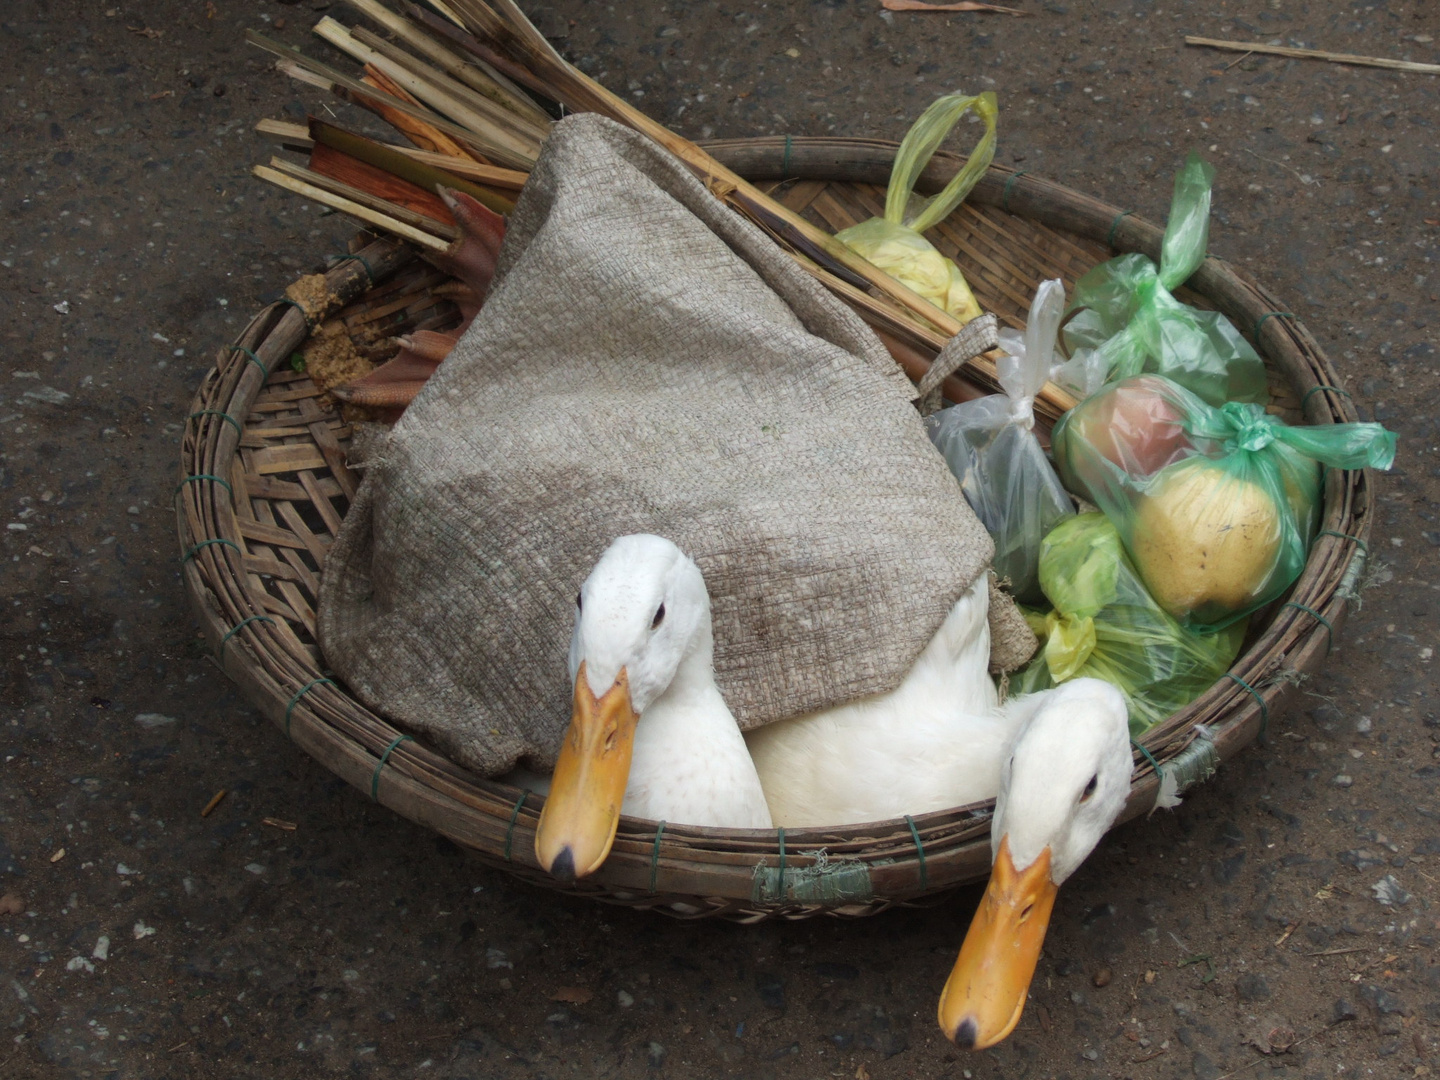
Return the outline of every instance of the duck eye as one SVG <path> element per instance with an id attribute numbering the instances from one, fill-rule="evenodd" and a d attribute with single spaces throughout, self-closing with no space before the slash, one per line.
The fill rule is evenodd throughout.
<path id="1" fill-rule="evenodd" d="M 652 621 L 651 628 L 653 630 L 657 629 L 662 623 L 664 619 L 666 610 L 663 602 L 657 610 Z"/>
<path id="2" fill-rule="evenodd" d="M 1083 791 L 1079 801 L 1082 803 L 1087 802 L 1093 795 L 1097 787 L 1098 776 L 1093 774 Z"/>

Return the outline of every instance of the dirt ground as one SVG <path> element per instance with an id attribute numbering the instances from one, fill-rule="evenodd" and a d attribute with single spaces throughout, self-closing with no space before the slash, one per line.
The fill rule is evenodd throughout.
<path id="1" fill-rule="evenodd" d="M 878 0 L 525 4 L 580 66 L 692 137 L 782 133 L 897 137 L 935 95 L 958 87 L 999 93 L 1002 160 L 1163 220 L 1173 171 L 1193 147 L 1218 167 L 1211 248 L 1261 279 L 1327 348 L 1362 411 L 1401 433 L 1397 468 L 1380 484 L 1370 586 L 1300 707 L 1173 810 L 1116 830 L 1063 889 L 1027 1011 L 1012 1039 L 984 1054 L 956 1052 L 935 1028 L 934 1005 L 977 895 L 852 923 L 827 920 L 750 927 L 680 922 L 553 896 L 490 871 L 328 776 L 250 709 L 202 653 L 179 581 L 171 502 L 181 426 L 205 367 L 250 313 L 353 231 L 247 175 L 271 150 L 249 132 L 260 117 L 302 118 L 319 93 L 290 85 L 241 36 L 251 26 L 327 55 L 307 30 L 322 12 L 352 18 L 343 4 L 254 0 L 11 0 L 0 8 L 0 205 L 0 494 L 6 528 L 0 534 L 0 887 L 22 910 L 0 916 L 0 1077 L 490 1077 L 1037 1078 L 1404 1077 L 1440 1074 L 1440 958 L 1436 957 L 1440 814 L 1435 650 L 1440 602 L 1439 378 L 1437 77 L 1184 47 L 1184 33 L 1440 62 L 1440 10 L 1423 0 L 1008 0 L 1034 16 L 882 13 Z M 221 787 L 232 793 L 207 819 L 198 812 Z M 294 833 L 263 826 L 267 814 L 299 823 Z M 589 992 L 584 1004 L 554 1000 L 565 987 Z"/>

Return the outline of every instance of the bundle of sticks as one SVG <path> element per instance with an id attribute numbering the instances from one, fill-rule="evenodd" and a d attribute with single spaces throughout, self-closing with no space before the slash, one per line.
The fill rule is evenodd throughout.
<path id="1" fill-rule="evenodd" d="M 646 135 L 678 157 L 722 200 L 769 233 L 801 266 L 869 322 L 910 377 L 919 382 L 961 323 L 851 251 L 846 245 L 738 176 L 697 145 L 673 133 L 570 65 L 532 25 L 513 0 L 405 0 L 399 12 L 375 0 L 346 0 L 350 7 L 390 36 L 383 37 L 362 25 L 350 27 L 327 15 L 313 28 L 316 34 L 364 66 L 358 79 L 252 30 L 246 39 L 276 56 L 279 71 L 377 113 L 409 144 L 378 141 L 313 118 L 305 125 L 263 120 L 257 129 L 287 149 L 309 156 L 305 166 L 279 156 L 253 170 L 257 176 L 413 243 L 470 287 L 476 301 L 465 313 L 468 322 L 488 286 L 504 222 L 554 119 L 566 112 L 597 112 Z M 403 390 L 377 390 L 384 403 L 362 386 L 353 400 L 400 406 L 449 348 L 438 340 L 401 342 L 400 367 L 371 380 L 379 387 L 404 382 Z M 994 354 L 978 356 L 943 384 L 946 397 L 959 401 L 997 388 Z M 1052 421 L 1074 403 L 1064 391 L 1048 385 L 1037 400 L 1037 409 Z"/>

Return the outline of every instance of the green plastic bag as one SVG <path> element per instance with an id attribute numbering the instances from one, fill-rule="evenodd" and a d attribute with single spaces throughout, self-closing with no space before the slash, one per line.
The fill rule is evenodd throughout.
<path id="1" fill-rule="evenodd" d="M 1042 542 L 1039 569 L 1041 587 L 1054 608 L 1047 615 L 1027 611 L 1027 619 L 1043 643 L 1038 657 L 1011 681 L 1011 692 L 1024 693 L 1045 689 L 1077 677 L 1097 677 L 1117 687 L 1128 698 L 1130 731 L 1135 737 L 1195 699 L 1227 671 L 1242 644 L 1246 625 L 1239 621 L 1218 634 L 1202 634 L 1184 629 L 1152 599 L 1123 548 L 1116 527 L 1102 514 L 1093 512 L 1068 519 L 1051 531 Z"/>
<path id="2" fill-rule="evenodd" d="M 1229 401 L 1264 403 L 1268 397 L 1264 365 L 1254 349 L 1221 313 L 1195 309 L 1176 300 L 1170 293 L 1190 277 L 1206 257 L 1213 168 L 1192 152 L 1177 177 L 1159 267 L 1141 253 L 1126 254 L 1096 266 L 1077 281 L 1072 309 L 1080 309 L 1065 327 L 1065 344 L 1073 357 L 1089 356 L 1089 363 L 1106 371 L 1106 382 L 1148 372 L 1161 373 L 1217 407 Z"/>
<path id="3" fill-rule="evenodd" d="M 938 99 L 922 114 L 901 142 L 892 170 L 883 217 L 873 218 L 835 234 L 838 240 L 882 270 L 963 323 L 978 317 L 982 310 L 957 266 L 920 235 L 947 217 L 976 184 L 994 158 L 998 104 L 992 91 L 973 96 L 953 94 Z M 985 124 L 985 133 L 962 168 L 940 193 L 926 200 L 913 197 L 913 188 L 931 157 L 958 120 L 971 109 Z"/>
<path id="4" fill-rule="evenodd" d="M 1115 524 L 1130 556 L 1154 599 L 1185 627 L 1225 627 L 1278 597 L 1296 580 L 1305 564 L 1318 517 L 1321 464 L 1340 469 L 1390 468 L 1397 439 L 1377 423 L 1354 423 L 1292 427 L 1253 404 L 1232 402 L 1215 409 L 1182 387 L 1160 376 L 1142 376 L 1110 384 L 1066 414 L 1052 432 L 1052 448 L 1058 473 L 1068 489 L 1098 506 Z"/>

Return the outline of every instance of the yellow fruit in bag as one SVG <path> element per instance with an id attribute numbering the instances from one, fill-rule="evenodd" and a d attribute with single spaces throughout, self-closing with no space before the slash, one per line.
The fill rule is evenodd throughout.
<path id="1" fill-rule="evenodd" d="M 972 96 L 956 93 L 939 98 L 919 117 L 902 142 L 893 165 L 883 216 L 869 219 L 835 234 L 849 248 L 963 324 L 980 315 L 982 309 L 957 266 L 921 235 L 948 216 L 976 184 L 994 158 L 998 109 L 994 92 Z M 923 200 L 915 196 L 914 188 L 931 157 L 958 120 L 971 111 L 985 125 L 981 140 L 942 192 Z"/>
<path id="2" fill-rule="evenodd" d="M 1165 469 L 1137 501 L 1131 546 L 1136 565 L 1155 600 L 1172 616 L 1182 619 L 1192 614 L 1203 621 L 1212 613 L 1247 610 L 1262 593 L 1277 563 L 1285 530 L 1280 509 L 1264 487 L 1228 472 L 1208 459 L 1196 457 Z"/>

